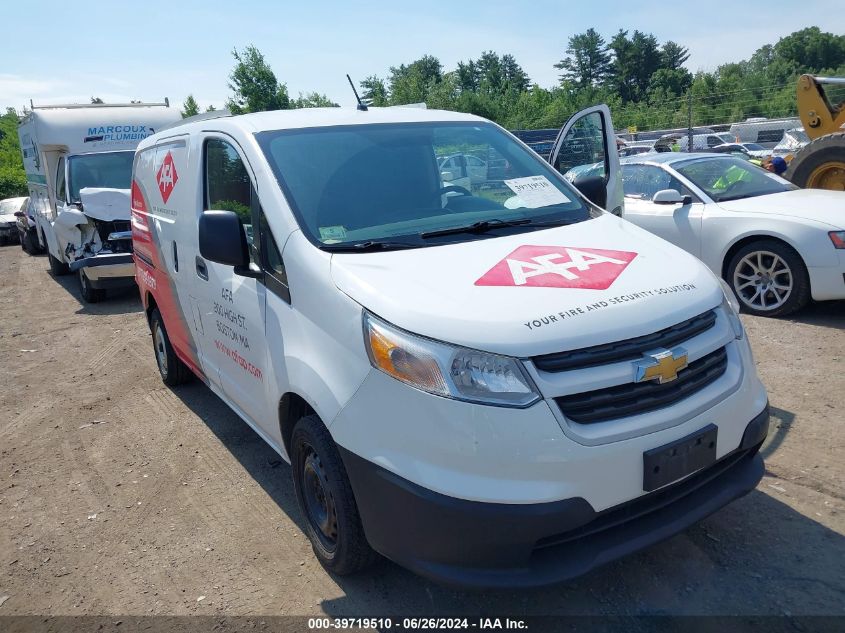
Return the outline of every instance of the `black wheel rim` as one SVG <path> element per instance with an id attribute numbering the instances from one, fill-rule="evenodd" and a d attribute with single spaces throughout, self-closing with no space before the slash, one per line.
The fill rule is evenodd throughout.
<path id="1" fill-rule="evenodd" d="M 328 481 L 325 469 L 318 455 L 311 446 L 306 446 L 304 458 L 302 462 L 302 491 L 304 503 L 308 520 L 322 545 L 328 551 L 334 551 L 337 545 L 337 519 L 334 499 L 328 486 Z"/>

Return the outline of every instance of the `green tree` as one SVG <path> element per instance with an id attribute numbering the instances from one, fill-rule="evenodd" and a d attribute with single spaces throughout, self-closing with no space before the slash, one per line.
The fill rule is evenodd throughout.
<path id="1" fill-rule="evenodd" d="M 182 117 L 185 118 L 197 115 L 200 111 L 199 106 L 194 97 L 189 94 L 184 103 L 181 113 Z"/>
<path id="2" fill-rule="evenodd" d="M 361 92 L 361 98 L 372 106 L 379 107 L 387 106 L 389 103 L 389 97 L 387 88 L 384 80 L 374 75 L 366 77 L 360 84 Z"/>
<path id="3" fill-rule="evenodd" d="M 285 109 L 290 108 L 290 101 L 285 84 L 279 82 L 261 52 L 255 46 L 249 45 L 241 52 L 234 48 L 233 53 L 236 64 L 230 75 L 229 87 L 234 93 L 227 102 L 227 108 L 234 114 Z"/>
<path id="4" fill-rule="evenodd" d="M 91 104 L 104 104 L 104 102 L 101 98 L 92 96 L 91 99 Z"/>
<path id="5" fill-rule="evenodd" d="M 835 35 L 831 33 L 821 31 L 819 27 L 814 26 L 797 31 L 781 39 L 774 45 L 773 50 L 775 58 L 792 64 L 795 71 L 815 73 L 834 69 L 845 63 L 845 35 Z"/>
<path id="6" fill-rule="evenodd" d="M 291 107 L 296 108 L 307 108 L 330 107 L 338 107 L 340 105 L 330 100 L 326 95 L 315 92 L 312 92 L 304 95 L 300 93 L 299 98 L 292 101 L 291 103 Z"/>
<path id="7" fill-rule="evenodd" d="M 13 108 L 7 108 L 6 113 L 0 117 L 0 199 L 27 195 L 27 184 L 20 149 L 17 131 L 19 120 L 18 116 Z"/>
<path id="8" fill-rule="evenodd" d="M 572 81 L 579 89 L 599 85 L 604 81 L 611 69 L 611 56 L 604 38 L 593 28 L 589 28 L 586 32 L 570 37 L 566 51 L 567 56 L 553 66 L 564 71 L 560 76 L 561 84 Z"/>
<path id="9" fill-rule="evenodd" d="M 681 69 L 683 65 L 689 58 L 689 52 L 688 48 L 684 47 L 677 43 L 671 40 L 664 43 L 660 50 L 661 62 L 661 67 L 670 70 L 677 70 Z"/>
<path id="10" fill-rule="evenodd" d="M 413 103 L 425 102 L 429 92 L 434 85 L 442 80 L 443 74 L 442 65 L 438 59 L 430 55 L 426 55 L 408 65 L 402 64 L 397 67 L 390 67 L 389 89 L 391 105 L 399 105 Z"/>

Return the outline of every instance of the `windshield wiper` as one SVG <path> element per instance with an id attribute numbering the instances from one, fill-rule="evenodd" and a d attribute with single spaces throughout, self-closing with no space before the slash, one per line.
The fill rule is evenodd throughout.
<path id="1" fill-rule="evenodd" d="M 440 236 L 464 233 L 483 233 L 495 228 L 531 225 L 529 226 L 547 227 L 560 226 L 571 224 L 578 220 L 572 219 L 559 219 L 543 221 L 539 221 L 528 218 L 519 218 L 521 219 L 507 220 L 494 219 L 476 222 L 470 225 L 449 228 L 421 233 L 420 237 L 424 239 Z"/>
<path id="2" fill-rule="evenodd" d="M 528 218 L 520 218 L 522 219 L 506 220 L 495 219 L 480 221 L 476 222 L 470 225 L 454 227 L 430 231 L 421 233 L 420 237 L 424 239 L 440 236 L 463 233 L 482 233 L 495 228 L 514 226 L 532 223 L 532 220 Z"/>
<path id="3" fill-rule="evenodd" d="M 418 248 L 422 246 L 421 244 L 402 242 L 372 241 L 366 241 L 354 243 L 323 244 L 319 247 L 323 250 L 331 252 L 360 252 L 382 250 L 396 250 L 403 249 Z"/>

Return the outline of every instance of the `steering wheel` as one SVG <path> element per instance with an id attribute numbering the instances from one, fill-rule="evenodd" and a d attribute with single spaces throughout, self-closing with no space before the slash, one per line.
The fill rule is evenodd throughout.
<path id="1" fill-rule="evenodd" d="M 445 195 L 446 193 L 455 192 L 459 193 L 465 196 L 472 196 L 472 192 L 464 187 L 457 185 L 448 185 L 440 188 L 440 195 Z"/>

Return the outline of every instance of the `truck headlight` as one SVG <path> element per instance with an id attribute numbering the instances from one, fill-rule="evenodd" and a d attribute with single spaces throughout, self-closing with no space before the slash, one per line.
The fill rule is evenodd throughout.
<path id="1" fill-rule="evenodd" d="M 373 367 L 403 382 L 426 392 L 457 400 L 501 406 L 525 408 L 540 400 L 539 393 L 519 361 L 514 358 L 455 346 L 410 334 L 393 326 L 365 311 L 363 320 L 366 348 Z"/>
<path id="2" fill-rule="evenodd" d="M 723 298 L 722 307 L 730 323 L 735 335 L 735 339 L 741 339 L 744 334 L 744 329 L 739 315 L 740 305 L 729 284 L 719 277 L 719 279 L 723 292 Z"/>

